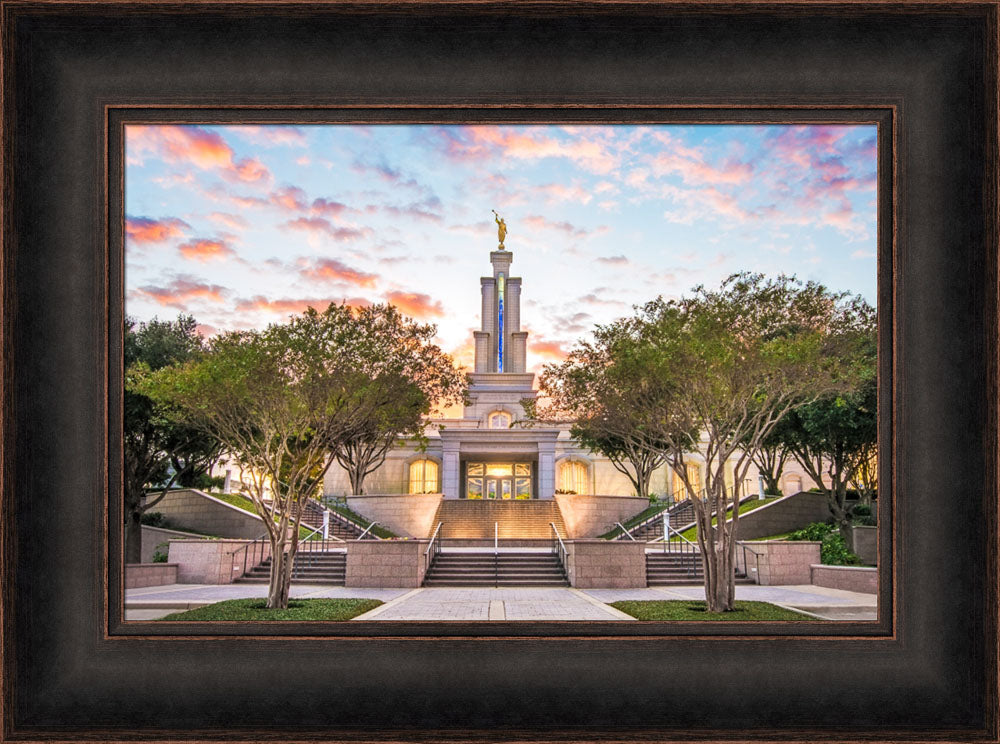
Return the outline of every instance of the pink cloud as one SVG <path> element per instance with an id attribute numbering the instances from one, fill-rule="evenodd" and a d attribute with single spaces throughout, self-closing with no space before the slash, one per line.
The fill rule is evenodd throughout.
<path id="1" fill-rule="evenodd" d="M 342 242 L 354 241 L 368 236 L 372 232 L 367 228 L 335 227 L 329 220 L 319 217 L 310 218 L 301 217 L 279 225 L 283 228 L 307 232 L 315 235 L 326 236 Z"/>
<path id="2" fill-rule="evenodd" d="M 286 298 L 270 300 L 262 295 L 257 295 L 250 298 L 239 300 L 236 304 L 236 309 L 241 312 L 258 311 L 279 314 L 300 314 L 310 307 L 319 310 L 323 310 L 333 302 L 341 302 L 350 307 L 362 307 L 370 305 L 370 301 L 358 297 L 346 299 L 339 301 L 331 299 L 302 299 Z"/>
<path id="3" fill-rule="evenodd" d="M 374 287 L 379 278 L 377 274 L 362 272 L 348 266 L 338 260 L 329 258 L 320 258 L 302 268 L 299 273 L 304 278 L 315 281 L 327 282 L 336 281 L 349 283 L 361 287 L 369 288 Z"/>
<path id="4" fill-rule="evenodd" d="M 603 174 L 613 171 L 620 163 L 620 158 L 591 132 L 585 134 L 577 133 L 568 139 L 552 137 L 547 127 L 502 127 L 494 125 L 473 125 L 452 129 L 438 129 L 443 139 L 444 152 L 450 158 L 463 161 L 475 161 L 498 158 L 509 158 L 529 160 L 547 158 L 565 158 L 590 171 Z"/>
<path id="5" fill-rule="evenodd" d="M 439 301 L 434 301 L 427 294 L 398 291 L 394 291 L 386 293 L 386 299 L 399 308 L 402 312 L 415 318 L 441 317 L 445 314 L 443 307 Z"/>
<path id="6" fill-rule="evenodd" d="M 222 240 L 196 239 L 177 246 L 183 258 L 204 262 L 219 259 L 224 259 L 235 255 L 235 251 Z"/>
<path id="7" fill-rule="evenodd" d="M 133 243 L 156 243 L 179 237 L 186 231 L 191 229 L 190 225 L 183 221 L 175 218 L 156 219 L 143 217 L 127 217 L 125 226 L 127 239 Z"/>
<path id="8" fill-rule="evenodd" d="M 196 126 L 182 125 L 128 125 L 126 129 L 126 154 L 131 163 L 141 163 L 146 155 L 151 154 L 168 162 L 190 164 L 202 170 L 216 170 L 229 180 L 250 183 L 262 183 L 270 181 L 270 171 L 257 160 L 248 158 L 237 161 L 233 149 L 219 133 Z"/>
<path id="9" fill-rule="evenodd" d="M 305 134 L 299 129 L 295 127 L 270 125 L 266 126 L 248 125 L 238 125 L 226 128 L 230 131 L 253 143 L 268 146 L 288 146 L 305 147 L 308 143 Z"/>
<path id="10" fill-rule="evenodd" d="M 213 212 L 207 216 L 212 221 L 234 230 L 241 230 L 246 228 L 249 224 L 247 220 L 240 216 L 222 212 Z"/>
<path id="11" fill-rule="evenodd" d="M 190 301 L 204 300 L 215 302 L 222 302 L 228 290 L 219 285 L 203 283 L 191 276 L 178 276 L 171 283 L 164 287 L 149 285 L 137 289 L 133 294 L 138 297 L 149 299 L 161 305 L 183 309 Z"/>
<path id="12" fill-rule="evenodd" d="M 549 229 L 563 232 L 574 238 L 583 238 L 592 235 L 604 233 L 610 229 L 606 226 L 601 226 L 591 229 L 582 228 L 565 221 L 551 221 L 544 217 L 539 215 L 530 215 L 520 220 L 527 227 L 539 229 Z"/>

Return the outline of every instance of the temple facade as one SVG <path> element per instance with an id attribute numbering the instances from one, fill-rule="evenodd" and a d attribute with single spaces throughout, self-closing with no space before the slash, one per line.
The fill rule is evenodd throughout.
<path id="1" fill-rule="evenodd" d="M 635 496 L 632 484 L 607 458 L 583 448 L 569 434 L 569 425 L 549 426 L 527 421 L 522 401 L 535 398 L 534 374 L 526 371 L 528 333 L 521 330 L 521 278 L 510 275 L 514 255 L 507 249 L 490 252 L 491 275 L 480 278 L 481 308 L 480 330 L 474 332 L 475 358 L 467 404 L 461 418 L 428 419 L 426 431 L 428 445 L 420 452 L 413 441 L 401 438 L 399 446 L 391 450 L 382 466 L 365 479 L 365 494 L 442 494 L 445 499 L 552 499 L 557 494 L 583 494 L 615 496 Z M 665 465 L 652 474 L 651 489 L 656 496 L 686 498 L 681 483 Z M 350 483 L 345 471 L 335 463 L 326 476 L 323 493 L 329 496 L 350 496 Z M 790 462 L 783 475 L 782 489 L 787 495 L 812 486 L 810 480 Z M 687 473 L 695 483 L 702 482 L 703 460 L 692 452 Z M 750 476 L 756 486 L 756 473 L 751 466 Z"/>

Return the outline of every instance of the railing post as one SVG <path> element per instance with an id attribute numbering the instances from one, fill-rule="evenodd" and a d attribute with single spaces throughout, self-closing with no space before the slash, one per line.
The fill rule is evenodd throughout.
<path id="1" fill-rule="evenodd" d="M 330 510 L 324 509 L 323 516 L 323 536 L 324 540 L 330 539 L 329 538 L 330 514 Z"/>

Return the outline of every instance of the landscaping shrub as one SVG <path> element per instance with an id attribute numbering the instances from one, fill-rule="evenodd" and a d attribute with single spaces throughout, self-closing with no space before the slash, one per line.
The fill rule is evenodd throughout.
<path id="1" fill-rule="evenodd" d="M 164 542 L 157 545 L 152 557 L 152 563 L 166 563 L 168 560 L 168 552 L 163 552 L 159 549 L 168 547 L 168 543 Z"/>
<path id="2" fill-rule="evenodd" d="M 871 507 L 866 504 L 859 504 L 854 506 L 851 512 L 852 524 L 859 526 L 876 526 L 877 522 L 876 517 Z"/>
<path id="3" fill-rule="evenodd" d="M 821 541 L 820 561 L 823 565 L 861 565 L 861 559 L 850 551 L 839 532 L 833 525 L 818 522 L 811 524 L 800 530 L 790 533 L 787 539 L 795 541 Z"/>
<path id="4" fill-rule="evenodd" d="M 141 515 L 140 520 L 142 525 L 154 527 L 166 528 L 170 525 L 168 520 L 161 512 L 147 512 Z"/>

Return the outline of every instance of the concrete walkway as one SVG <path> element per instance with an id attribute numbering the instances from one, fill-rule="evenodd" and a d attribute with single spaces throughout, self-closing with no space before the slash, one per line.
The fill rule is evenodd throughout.
<path id="1" fill-rule="evenodd" d="M 293 584 L 289 595 L 294 598 L 374 598 L 387 603 L 355 619 L 376 621 L 389 620 L 459 621 L 490 620 L 577 620 L 630 621 L 634 619 L 605 604 L 622 600 L 705 599 L 702 585 L 628 589 L 517 588 L 466 588 L 370 589 Z M 748 585 L 735 587 L 737 599 L 769 602 L 809 613 L 818 619 L 835 620 L 876 620 L 876 596 L 808 585 L 775 587 Z M 205 585 L 178 585 L 126 590 L 126 620 L 151 620 L 175 612 L 227 599 L 265 597 L 268 587 L 263 584 Z"/>

